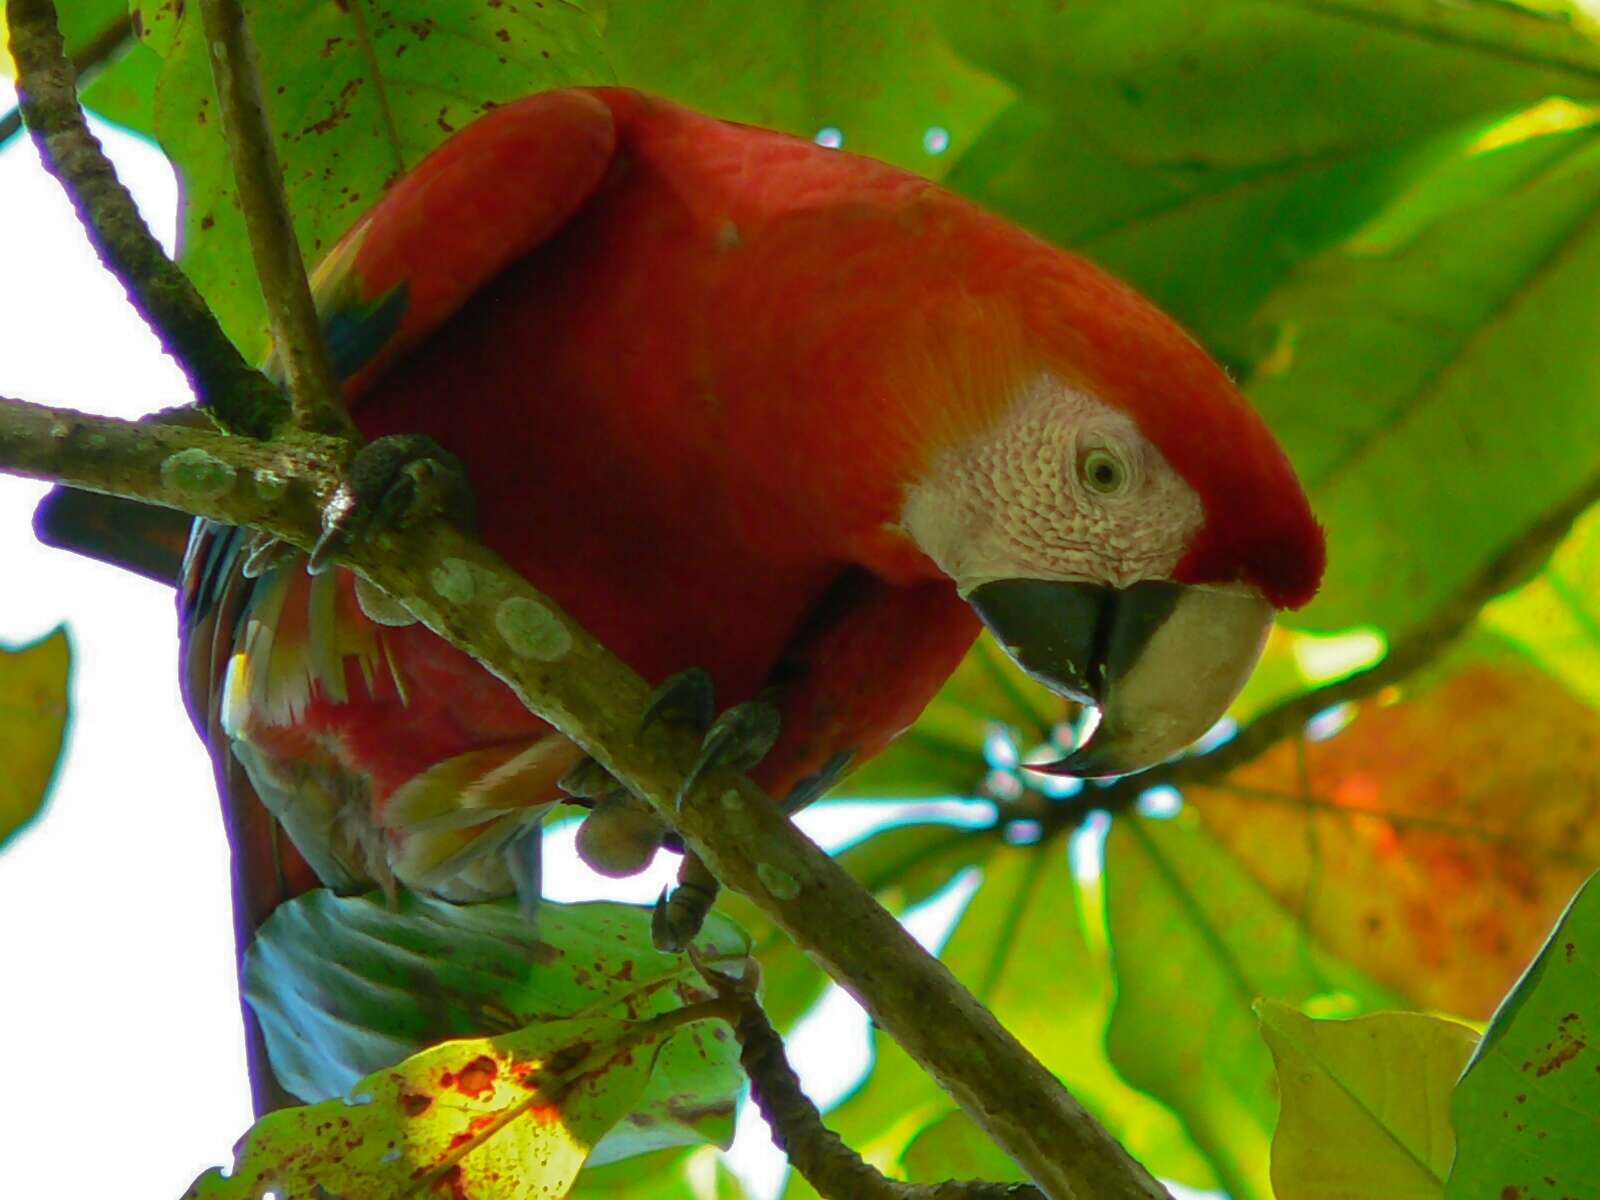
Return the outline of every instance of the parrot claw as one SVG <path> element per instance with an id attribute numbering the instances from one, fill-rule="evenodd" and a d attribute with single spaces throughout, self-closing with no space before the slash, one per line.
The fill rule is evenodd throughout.
<path id="1" fill-rule="evenodd" d="M 712 725 L 715 715 L 714 685 L 708 673 L 703 668 L 690 668 L 671 676 L 655 689 L 640 720 L 636 736 L 642 735 L 651 725 L 660 720 L 689 725 L 702 734 Z"/>
<path id="2" fill-rule="evenodd" d="M 427 516 L 442 515 L 465 530 L 475 527 L 475 505 L 461 462 L 425 435 L 394 435 L 376 439 L 360 448 L 323 512 L 323 531 L 309 558 L 308 569 L 314 575 L 326 570 L 341 550 L 386 528 L 402 528 Z"/>
<path id="3" fill-rule="evenodd" d="M 688 853 L 685 857 L 679 871 L 677 886 L 663 889 L 656 903 L 651 920 L 652 942 L 656 949 L 666 953 L 680 953 L 687 949 L 701 930 L 705 920 L 716 901 L 719 885 L 695 855 Z"/>
<path id="4" fill-rule="evenodd" d="M 705 774 L 719 767 L 745 770 L 758 764 L 776 743 L 780 729 L 779 710 L 772 704 L 762 700 L 753 700 L 730 708 L 717 717 L 705 734 L 700 755 L 678 791 L 677 805 L 681 809 L 687 797 Z"/>
<path id="5" fill-rule="evenodd" d="M 244 559 L 239 571 L 245 579 L 257 579 L 297 552 L 293 546 L 272 535 L 256 531 L 247 544 Z"/>

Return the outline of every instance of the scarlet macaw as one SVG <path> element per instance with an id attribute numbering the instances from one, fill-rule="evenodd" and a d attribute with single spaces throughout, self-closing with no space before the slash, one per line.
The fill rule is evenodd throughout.
<path id="1" fill-rule="evenodd" d="M 348 232 L 313 278 L 351 412 L 365 436 L 428 433 L 468 468 L 484 540 L 650 681 L 703 666 L 724 703 L 775 695 L 782 735 L 751 775 L 779 799 L 846 756 L 861 763 L 914 721 L 986 623 L 1022 665 L 1052 688 L 1101 707 L 1099 731 L 1066 765 L 1085 774 L 1135 771 L 1179 751 L 1220 717 L 1255 663 L 1274 609 L 1306 603 L 1323 571 L 1323 538 L 1282 450 L 1221 369 L 1171 319 L 1105 273 L 916 175 L 771 131 L 726 123 L 629 90 L 579 89 L 544 93 L 493 110 L 431 153 Z M 394 879 L 460 900 L 507 894 L 514 884 L 512 847 L 582 755 L 492 676 L 339 570 L 308 576 L 302 559 L 243 574 L 244 534 L 201 523 L 189 551 L 182 594 L 188 699 L 233 792 L 247 902 L 256 920 L 285 896 L 320 882 L 346 889 Z M 294 843 L 275 842 L 270 819 L 246 799 L 252 788 Z"/>

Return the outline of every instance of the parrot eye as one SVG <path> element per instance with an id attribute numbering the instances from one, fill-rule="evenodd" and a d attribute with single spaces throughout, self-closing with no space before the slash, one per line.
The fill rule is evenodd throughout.
<path id="1" fill-rule="evenodd" d="M 1128 482 L 1128 470 L 1120 458 L 1107 449 L 1095 448 L 1085 452 L 1079 459 L 1078 472 L 1083 484 L 1090 490 L 1101 495 L 1112 496 L 1124 491 Z"/>

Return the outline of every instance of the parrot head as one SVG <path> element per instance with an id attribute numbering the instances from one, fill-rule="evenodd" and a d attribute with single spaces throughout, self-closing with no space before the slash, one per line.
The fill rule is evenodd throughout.
<path id="1" fill-rule="evenodd" d="M 1085 262 L 1053 248 L 1027 274 L 1028 305 L 1004 331 L 1021 335 L 998 411 L 937 454 L 905 496 L 901 528 L 956 586 L 1002 645 L 1028 674 L 1058 693 L 1097 707 L 1101 720 L 1088 740 L 1063 760 L 1034 769 L 1091 777 L 1127 774 L 1158 764 L 1208 732 L 1237 695 L 1260 657 L 1275 611 L 1305 604 L 1319 587 L 1325 556 L 1323 534 L 1282 449 L 1227 375 L 1181 328 L 1142 297 Z"/>

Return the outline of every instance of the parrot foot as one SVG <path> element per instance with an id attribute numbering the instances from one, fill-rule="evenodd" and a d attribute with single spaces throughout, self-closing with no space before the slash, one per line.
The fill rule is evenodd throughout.
<path id="1" fill-rule="evenodd" d="M 391 435 L 367 443 L 357 453 L 340 484 L 323 510 L 323 531 L 309 558 L 308 569 L 314 575 L 326 570 L 339 551 L 386 528 L 402 528 L 422 518 L 440 514 L 465 530 L 475 527 L 475 504 L 461 462 L 425 435 Z"/>
<path id="2" fill-rule="evenodd" d="M 709 674 L 702 668 L 690 668 L 671 676 L 655 689 L 640 721 L 636 736 L 642 735 L 656 721 L 688 725 L 703 734 L 710 728 L 716 715 L 713 682 Z"/>
<path id="3" fill-rule="evenodd" d="M 663 889 L 652 914 L 651 928 L 653 946 L 666 953 L 680 953 L 687 949 L 701 930 L 705 920 L 715 902 L 719 889 L 718 882 L 693 852 L 686 852 L 678 874 L 677 885 L 671 889 Z"/>
<path id="4" fill-rule="evenodd" d="M 708 673 L 699 668 L 691 668 L 668 678 L 658 687 L 646 707 L 637 732 L 640 736 L 658 719 L 688 726 L 703 733 L 701 753 L 678 791 L 677 804 L 680 809 L 689 793 L 704 775 L 720 766 L 742 771 L 759 763 L 776 743 L 781 723 L 777 706 L 760 698 L 733 706 L 715 716 L 714 685 Z"/>
<path id="5" fill-rule="evenodd" d="M 681 809 L 687 797 L 705 774 L 721 766 L 742 771 L 758 764 L 777 742 L 780 729 L 780 716 L 776 705 L 757 699 L 733 706 L 717 717 L 705 734 L 699 757 L 682 784 L 677 795 L 677 805 Z"/>

